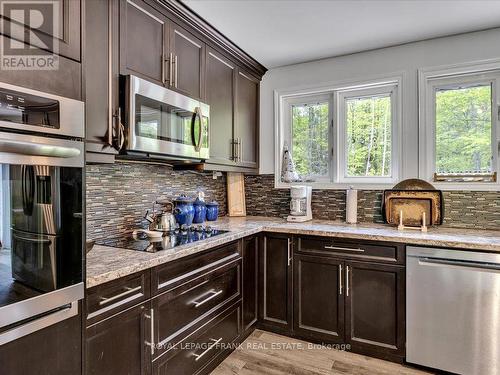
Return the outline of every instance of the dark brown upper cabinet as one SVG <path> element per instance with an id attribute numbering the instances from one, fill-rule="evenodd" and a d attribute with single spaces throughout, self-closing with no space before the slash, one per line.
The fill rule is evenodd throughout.
<path id="1" fill-rule="evenodd" d="M 87 162 L 114 162 L 114 156 L 118 151 L 113 147 L 115 143 L 116 131 L 119 127 L 119 117 L 120 113 L 118 99 L 118 46 L 116 42 L 118 34 L 118 2 L 90 1 L 85 1 L 85 33 L 83 73 L 86 78 L 84 82 L 84 94 L 86 105 L 86 140 Z"/>
<path id="2" fill-rule="evenodd" d="M 210 162 L 216 164 L 223 164 L 234 165 L 234 136 L 233 132 L 234 116 L 234 97 L 236 77 L 236 65 L 228 59 L 211 48 L 207 48 L 206 61 L 206 98 L 207 102 L 210 106 Z"/>
<path id="3" fill-rule="evenodd" d="M 193 98 L 204 99 L 204 84 L 205 44 L 187 31 L 174 23 L 170 23 L 170 45 L 169 54 L 167 58 L 170 63 L 171 77 L 170 88 Z"/>
<path id="4" fill-rule="evenodd" d="M 186 30 L 175 23 L 151 6 L 140 0 L 122 0 L 120 16 L 121 23 L 120 38 L 120 73 L 125 74 L 132 74 L 143 78 L 196 99 L 203 99 L 204 89 L 204 83 L 205 43 Z"/>
<path id="5" fill-rule="evenodd" d="M 209 163 L 220 164 L 235 168 L 256 169 L 258 165 L 258 152 L 259 80 L 243 70 L 230 60 L 214 50 L 209 48 L 206 57 L 206 95 L 207 101 L 210 106 L 211 128 L 211 146 Z"/>
<path id="6" fill-rule="evenodd" d="M 297 335 L 338 343 L 344 342 L 344 294 L 343 275 L 345 267 L 341 260 L 325 258 L 319 256 L 299 255 L 295 254 L 294 259 L 294 331 Z"/>
<path id="7" fill-rule="evenodd" d="M 354 349 L 369 354 L 383 353 L 387 355 L 386 359 L 391 359 L 390 356 L 404 356 L 405 350 L 405 267 L 350 261 L 345 263 L 346 277 L 346 311 L 345 315 L 346 337 Z"/>
<path id="8" fill-rule="evenodd" d="M 248 73 L 239 69 L 237 77 L 236 88 L 235 109 L 236 107 L 235 122 L 236 156 L 237 164 L 242 167 L 254 168 L 258 168 L 258 137 L 259 131 L 258 127 L 259 121 L 259 80 L 253 77 Z"/>
<path id="9" fill-rule="evenodd" d="M 13 39 L 27 44 L 68 58 L 79 62 L 81 58 L 81 0 L 58 0 L 50 2 L 50 4 L 41 4 L 37 5 L 32 3 L 22 4 L 22 2 L 12 2 L 3 4 L 3 8 L 2 21 L 0 25 L 1 34 L 8 36 Z M 36 25 L 25 23 L 30 19 L 29 14 L 30 11 L 35 12 L 40 11 L 44 21 L 38 28 Z M 49 15 L 54 17 L 53 22 L 45 22 L 45 17 L 45 12 L 53 12 Z"/>
<path id="10" fill-rule="evenodd" d="M 262 291 L 260 296 L 259 313 L 262 326 L 271 330 L 283 333 L 289 333 L 292 329 L 292 315 L 293 307 L 292 300 L 293 296 L 292 281 L 293 274 L 292 267 L 292 239 L 286 235 L 272 234 L 267 234 L 263 240 L 263 245 L 260 250 L 259 280 L 260 284 L 259 289 Z"/>
<path id="11" fill-rule="evenodd" d="M 169 65 L 166 56 L 169 40 L 169 20 L 156 10 L 150 6 L 139 0 L 121 0 L 120 5 L 120 73 L 125 74 L 132 74 L 155 82 L 162 85 L 167 84 L 168 70 Z"/>

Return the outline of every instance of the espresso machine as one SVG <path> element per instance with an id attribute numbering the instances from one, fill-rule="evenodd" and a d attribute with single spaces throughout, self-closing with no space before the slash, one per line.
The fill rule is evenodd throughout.
<path id="1" fill-rule="evenodd" d="M 312 220 L 311 202 L 312 192 L 312 188 L 309 186 L 292 186 L 290 192 L 291 196 L 290 209 L 290 215 L 287 217 L 287 221 L 292 222 L 303 222 L 307 221 Z"/>

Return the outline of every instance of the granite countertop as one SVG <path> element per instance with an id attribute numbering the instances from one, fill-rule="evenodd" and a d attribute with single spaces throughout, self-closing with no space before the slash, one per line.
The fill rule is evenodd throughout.
<path id="1" fill-rule="evenodd" d="M 161 251 L 156 253 L 148 253 L 97 245 L 87 254 L 87 276 L 86 283 L 88 288 L 146 269 L 220 245 L 263 231 L 279 233 L 319 235 L 332 237 L 377 240 L 419 245 L 500 252 L 500 231 L 492 231 L 456 229 L 438 227 L 429 229 L 427 233 L 412 231 L 399 232 L 396 227 L 380 224 L 372 224 L 366 223 L 354 225 L 336 221 L 314 220 L 303 223 L 288 223 L 282 219 L 251 216 L 238 218 L 223 217 L 214 223 L 214 227 L 231 231 L 212 238 L 190 244 L 183 245 L 170 250 Z"/>

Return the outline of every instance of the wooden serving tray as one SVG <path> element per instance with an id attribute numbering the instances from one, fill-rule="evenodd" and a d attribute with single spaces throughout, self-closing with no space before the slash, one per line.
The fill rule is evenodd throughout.
<path id="1" fill-rule="evenodd" d="M 385 190 L 383 195 L 382 210 L 385 221 L 389 224 L 398 225 L 400 221 L 400 212 L 403 211 L 403 225 L 408 226 L 420 226 L 422 223 L 422 213 L 425 212 L 426 216 L 426 225 L 438 225 L 442 224 L 443 216 L 443 203 L 442 192 L 438 190 Z"/>

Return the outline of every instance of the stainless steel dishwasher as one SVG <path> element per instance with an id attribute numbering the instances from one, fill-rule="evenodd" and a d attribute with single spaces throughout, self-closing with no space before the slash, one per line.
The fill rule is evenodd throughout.
<path id="1" fill-rule="evenodd" d="M 419 247 L 407 247 L 407 307 L 406 311 L 407 337 L 407 362 L 461 374 L 500 374 L 500 254 L 491 253 Z"/>

